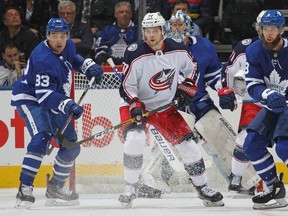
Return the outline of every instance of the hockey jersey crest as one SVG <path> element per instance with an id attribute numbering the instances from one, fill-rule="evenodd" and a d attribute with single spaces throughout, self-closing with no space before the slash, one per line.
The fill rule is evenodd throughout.
<path id="1" fill-rule="evenodd" d="M 143 41 L 139 41 L 138 43 L 130 45 L 125 51 L 123 67 L 123 77 L 122 84 L 120 88 L 120 96 L 128 103 L 133 97 L 138 97 L 141 101 L 145 103 L 147 110 L 152 110 L 158 107 L 166 104 L 172 100 L 175 94 L 177 87 L 180 73 L 182 73 L 184 77 L 192 79 L 197 72 L 197 64 L 193 60 L 191 54 L 184 44 L 180 44 L 169 38 L 166 38 L 162 49 L 155 52 Z"/>

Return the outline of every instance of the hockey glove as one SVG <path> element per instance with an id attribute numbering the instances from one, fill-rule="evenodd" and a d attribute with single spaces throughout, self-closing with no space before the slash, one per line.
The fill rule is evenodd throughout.
<path id="1" fill-rule="evenodd" d="M 235 104 L 236 100 L 236 98 L 233 90 L 228 87 L 225 87 L 218 91 L 219 100 L 219 104 L 222 109 L 230 109 L 228 110 L 232 111 L 236 108 L 237 104 Z"/>
<path id="2" fill-rule="evenodd" d="M 177 106 L 179 108 L 181 108 L 188 105 L 193 102 L 193 99 L 197 91 L 197 86 L 191 82 L 192 81 L 186 79 L 183 83 L 179 84 L 174 98 L 175 99 L 178 101 Z"/>
<path id="3" fill-rule="evenodd" d="M 136 97 L 131 100 L 129 104 L 131 104 L 130 105 L 129 109 L 131 118 L 135 118 L 136 122 L 136 124 L 141 124 L 147 121 L 147 117 L 143 117 L 144 112 L 145 108 L 145 104 L 139 100 L 140 99 Z"/>
<path id="4" fill-rule="evenodd" d="M 266 104 L 272 111 L 276 113 L 280 113 L 284 111 L 287 108 L 286 99 L 283 95 L 274 90 L 268 89 L 267 89 L 263 91 L 262 94 L 263 99 L 266 100 Z"/>
<path id="5" fill-rule="evenodd" d="M 93 79 L 91 78 L 94 77 L 95 77 L 95 82 L 98 84 L 100 84 L 104 71 L 101 66 L 95 63 L 91 58 L 86 58 L 88 59 L 85 59 L 82 65 L 81 69 L 88 79 L 89 80 Z"/>
<path id="6" fill-rule="evenodd" d="M 83 108 L 75 103 L 73 100 L 69 100 L 66 104 L 64 108 L 64 110 L 65 114 L 70 115 L 71 113 L 73 114 L 72 118 L 76 120 L 76 119 L 80 118 L 83 112 Z"/>

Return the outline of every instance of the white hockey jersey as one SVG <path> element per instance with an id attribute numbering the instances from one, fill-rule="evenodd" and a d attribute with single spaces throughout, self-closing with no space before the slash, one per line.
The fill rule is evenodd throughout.
<path id="1" fill-rule="evenodd" d="M 123 75 L 122 84 L 120 88 L 120 94 L 124 101 L 128 102 L 133 98 L 138 97 L 146 106 L 146 110 L 150 111 L 166 104 L 172 101 L 176 92 L 180 73 L 184 75 L 185 78 L 193 79 L 195 75 L 197 78 L 197 65 L 193 60 L 191 54 L 183 43 L 178 43 L 169 38 L 166 38 L 163 43 L 162 49 L 155 52 L 144 42 L 140 41 L 129 46 L 125 52 L 123 66 Z"/>

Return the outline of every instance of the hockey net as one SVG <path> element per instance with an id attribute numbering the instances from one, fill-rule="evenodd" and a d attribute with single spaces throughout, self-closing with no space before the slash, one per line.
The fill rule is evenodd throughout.
<path id="1" fill-rule="evenodd" d="M 72 187 L 76 187 L 76 190 L 81 193 L 119 193 L 123 191 L 124 182 L 123 159 L 123 139 L 121 135 L 121 130 L 116 130 L 106 134 L 102 137 L 88 141 L 82 145 L 81 153 L 76 160 L 75 165 L 75 175 L 72 175 Z M 111 67 L 104 67 L 105 72 L 101 84 L 92 87 L 84 98 L 81 105 L 83 106 L 84 112 L 81 118 L 75 122 L 75 126 L 78 136 L 79 141 L 120 123 L 119 109 L 120 99 L 118 90 L 121 83 L 118 77 L 113 71 Z M 206 166 L 209 185 L 221 191 L 226 191 L 228 185 L 222 178 L 217 169 L 213 163 L 211 158 L 203 151 L 204 159 Z M 181 191 L 192 191 L 193 188 L 185 173 L 180 172 L 173 176 L 170 181 L 172 190 L 176 192 Z M 75 95 L 75 101 L 77 101 L 83 92 L 88 83 L 86 77 L 76 72 L 74 77 Z M 148 137 L 146 141 L 147 147 L 145 150 L 144 159 L 149 160 L 151 149 L 154 144 Z M 161 180 L 161 166 L 159 165 L 153 171 Z M 193 122 L 189 116 L 185 115 L 188 122 Z M 121 71 L 120 66 L 117 70 Z"/>

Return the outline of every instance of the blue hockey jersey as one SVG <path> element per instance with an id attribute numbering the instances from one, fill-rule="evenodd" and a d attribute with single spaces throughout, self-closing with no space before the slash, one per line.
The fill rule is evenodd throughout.
<path id="1" fill-rule="evenodd" d="M 285 38 L 283 38 L 283 45 L 278 52 L 270 51 L 264 48 L 261 40 L 256 41 L 247 48 L 246 53 L 247 60 L 246 71 L 246 79 L 247 88 L 248 92 L 252 98 L 259 101 L 263 100 L 262 96 L 262 92 L 267 88 L 275 90 L 283 95 L 287 98 L 288 76 L 288 40 Z"/>
<path id="2" fill-rule="evenodd" d="M 47 41 L 41 42 L 33 51 L 30 56 L 23 74 L 15 83 L 13 88 L 11 106 L 19 106 L 23 104 L 32 105 L 39 105 L 45 108 L 58 111 L 58 107 L 61 102 L 62 101 L 70 97 L 70 93 L 72 80 L 72 67 L 74 59 L 76 55 L 76 48 L 73 42 L 69 39 L 67 42 L 66 46 L 60 55 L 55 54 L 52 49 L 48 46 Z M 79 65 L 74 64 L 76 69 Z"/>
<path id="3" fill-rule="evenodd" d="M 196 85 L 197 85 L 198 89 L 194 98 L 195 102 L 196 101 L 204 97 L 209 97 L 206 87 L 209 86 L 216 91 L 216 82 L 220 79 L 221 75 L 220 73 L 222 68 L 222 65 L 217 55 L 216 49 L 214 46 L 207 38 L 198 36 L 190 36 L 189 39 L 188 46 L 198 66 L 198 77 Z"/>

